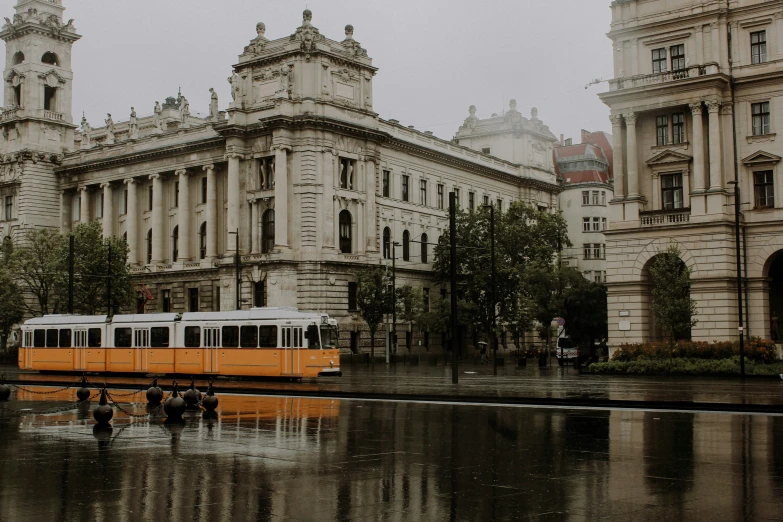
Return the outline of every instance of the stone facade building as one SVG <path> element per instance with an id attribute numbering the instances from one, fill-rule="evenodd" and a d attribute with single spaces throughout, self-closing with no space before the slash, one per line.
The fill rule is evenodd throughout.
<path id="1" fill-rule="evenodd" d="M 14 235 L 32 227 L 57 227 L 66 233 L 82 222 L 101 221 L 105 235 L 125 236 L 130 248 L 129 264 L 137 282 L 146 285 L 154 297 L 145 311 L 230 310 L 255 306 L 288 306 L 328 312 L 341 320 L 344 345 L 359 350 L 362 322 L 355 308 L 355 272 L 365 266 L 389 265 L 396 241 L 397 283 L 430 288 L 433 247 L 447 226 L 448 193 L 455 190 L 463 208 L 471 199 L 507 203 L 519 199 L 544 208 L 556 208 L 558 190 L 551 162 L 553 141 L 547 135 L 533 134 L 520 146 L 519 155 L 507 161 L 380 118 L 374 110 L 373 79 L 378 71 L 348 25 L 343 40 L 327 39 L 312 23 L 312 12 L 305 10 L 302 25 L 291 34 L 268 40 L 262 23 L 230 72 L 232 99 L 223 112 L 214 91 L 204 96 L 210 106 L 208 118 L 195 117 L 184 95 L 155 104 L 153 117 L 137 117 L 133 108 L 127 121 L 117 122 L 108 114 L 105 125 L 94 128 L 84 119 L 78 131 L 71 115 L 71 45 L 79 39 L 71 22 L 63 24 L 61 0 L 21 0 L 15 16 L 0 32 L 7 45 L 5 108 L 2 117 L 2 192 L 16 199 L 11 214 L 0 214 L 0 235 Z"/>
<path id="2" fill-rule="evenodd" d="M 783 127 L 783 100 L 779 88 L 783 58 L 783 1 L 777 0 L 615 0 L 611 5 L 613 16 L 609 34 L 613 47 L 615 77 L 601 98 L 610 108 L 613 130 L 615 197 L 611 203 L 611 229 L 607 234 L 610 345 L 658 338 L 649 306 L 649 263 L 656 254 L 674 243 L 680 246 L 683 261 L 692 271 L 692 295 L 698 306 L 698 323 L 692 330 L 693 340 L 738 339 L 737 266 L 734 233 L 734 205 L 739 202 L 743 214 L 742 273 L 747 282 L 748 335 L 777 339 L 783 308 L 783 188 L 779 170 L 783 147 L 776 137 L 779 123 Z M 735 201 L 731 182 L 738 179 L 742 197 Z"/>

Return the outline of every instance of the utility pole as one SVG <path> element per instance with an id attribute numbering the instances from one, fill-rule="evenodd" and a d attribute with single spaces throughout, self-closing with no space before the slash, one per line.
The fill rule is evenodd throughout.
<path id="1" fill-rule="evenodd" d="M 74 262 L 75 242 L 75 238 L 73 234 L 71 234 L 69 240 L 69 247 L 68 270 L 69 277 L 68 282 L 68 313 L 73 315 L 74 311 Z"/>
<path id="2" fill-rule="evenodd" d="M 109 242 L 108 249 L 108 268 L 107 275 L 108 273 L 107 284 L 107 314 L 110 318 L 112 315 L 112 248 Z"/>
<path id="3" fill-rule="evenodd" d="M 239 249 L 239 229 L 236 229 L 236 232 L 229 232 L 229 234 L 236 234 L 236 238 L 234 259 L 236 274 L 235 278 L 236 296 L 236 310 L 240 310 L 240 303 L 241 281 L 241 263 Z"/>
<path id="4" fill-rule="evenodd" d="M 392 245 L 392 353 L 396 356 L 398 347 L 397 344 L 397 325 L 396 302 L 397 302 L 396 295 L 396 246 L 398 246 L 398 242 L 393 242 Z M 388 357 L 386 363 L 390 362 Z"/>
<path id="5" fill-rule="evenodd" d="M 739 333 L 740 367 L 741 379 L 745 380 L 745 363 L 744 359 L 745 355 L 744 347 L 743 294 L 740 231 L 740 189 L 738 181 L 729 181 L 728 183 L 734 185 L 735 211 L 735 230 L 736 252 L 737 274 L 737 293 L 738 309 L 739 325 L 738 329 Z"/>
<path id="6" fill-rule="evenodd" d="M 451 319 L 452 341 L 452 384 L 458 384 L 458 356 L 457 352 L 458 332 L 457 307 L 457 286 L 456 265 L 457 261 L 456 244 L 456 197 L 454 192 L 449 192 L 449 215 L 450 237 L 450 275 L 451 297 Z"/>
<path id="7" fill-rule="evenodd" d="M 491 338 L 493 353 L 493 375 L 497 377 L 497 353 L 498 349 L 497 345 L 496 328 L 496 319 L 497 315 L 496 310 L 496 281 L 495 258 L 495 226 L 494 212 L 495 208 L 493 204 L 490 207 L 490 228 L 491 250 L 491 282 L 492 288 L 491 294 L 492 300 L 491 304 L 492 322 L 492 329 Z"/>

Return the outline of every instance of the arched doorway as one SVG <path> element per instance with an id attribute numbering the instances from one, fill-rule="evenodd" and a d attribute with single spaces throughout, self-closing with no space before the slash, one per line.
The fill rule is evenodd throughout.
<path id="1" fill-rule="evenodd" d="M 781 343 L 783 338 L 783 249 L 774 254 L 770 259 L 769 269 L 767 275 L 769 283 L 768 303 L 769 305 L 769 332 L 764 333 L 777 343 Z"/>
<path id="2" fill-rule="evenodd" d="M 646 317 L 647 329 L 643 340 L 653 342 L 669 341 L 672 336 L 676 340 L 691 340 L 692 331 L 692 311 L 690 270 L 680 257 L 678 250 L 660 252 L 649 260 L 642 271 L 646 299 L 643 313 Z"/>

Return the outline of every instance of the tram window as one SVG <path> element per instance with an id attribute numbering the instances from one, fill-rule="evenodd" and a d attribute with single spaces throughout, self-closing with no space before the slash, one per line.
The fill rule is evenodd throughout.
<path id="1" fill-rule="evenodd" d="M 240 330 L 240 346 L 243 348 L 258 348 L 258 329 L 254 326 L 242 326 Z"/>
<path id="2" fill-rule="evenodd" d="M 58 329 L 48 329 L 46 335 L 46 347 L 53 348 L 58 347 Z"/>
<path id="3" fill-rule="evenodd" d="M 170 331 L 169 327 L 152 327 L 151 330 L 151 340 L 150 347 L 169 347 L 169 341 Z"/>
<path id="4" fill-rule="evenodd" d="M 33 346 L 37 348 L 41 348 L 45 347 L 46 343 L 45 344 L 46 336 L 46 331 L 42 329 L 35 329 L 33 336 Z"/>
<path id="5" fill-rule="evenodd" d="M 59 329 L 59 346 L 64 348 L 71 347 L 71 329 Z"/>
<path id="6" fill-rule="evenodd" d="M 132 330 L 129 328 L 116 328 L 115 331 L 114 342 L 114 346 L 120 348 L 128 348 L 132 346 Z"/>
<path id="7" fill-rule="evenodd" d="M 102 347 L 102 334 L 101 329 L 97 328 L 92 328 L 88 330 L 88 346 L 92 348 Z"/>
<path id="8" fill-rule="evenodd" d="M 259 346 L 263 348 L 273 348 L 277 347 L 277 326 L 259 326 Z"/>
<path id="9" fill-rule="evenodd" d="M 320 347 L 318 326 L 314 325 L 310 325 L 307 329 L 306 336 L 308 343 L 307 345 L 308 349 L 319 349 Z"/>
<path id="10" fill-rule="evenodd" d="M 223 342 L 222 346 L 228 348 L 235 348 L 239 346 L 239 326 L 223 326 L 222 331 Z"/>
<path id="11" fill-rule="evenodd" d="M 201 331 L 200 327 L 193 326 L 189 326 L 185 328 L 185 347 L 192 348 L 200 347 L 201 341 Z"/>

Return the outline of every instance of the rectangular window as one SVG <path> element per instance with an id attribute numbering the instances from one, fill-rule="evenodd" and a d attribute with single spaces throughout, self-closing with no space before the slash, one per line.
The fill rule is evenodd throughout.
<path id="1" fill-rule="evenodd" d="M 686 142 L 685 133 L 685 122 L 683 113 L 677 113 L 672 115 L 672 138 L 673 144 L 682 144 Z"/>
<path id="2" fill-rule="evenodd" d="M 606 204 L 606 193 L 607 192 L 603 191 L 601 193 L 601 205 L 605 206 Z"/>
<path id="3" fill-rule="evenodd" d="M 254 307 L 262 307 L 266 306 L 266 284 L 264 279 L 263 281 L 255 282 L 254 285 Z"/>
<path id="4" fill-rule="evenodd" d="M 402 200 L 407 202 L 408 200 L 409 202 L 409 176 L 407 175 L 403 175 L 402 178 Z"/>
<path id="5" fill-rule="evenodd" d="M 97 197 L 96 214 L 96 218 L 103 218 L 104 210 L 104 193 L 100 192 Z"/>
<path id="6" fill-rule="evenodd" d="M 585 260 L 589 260 L 592 259 L 592 245 L 590 244 L 584 244 L 583 247 L 583 255 Z"/>
<path id="7" fill-rule="evenodd" d="M 258 348 L 258 328 L 255 326 L 241 326 L 240 333 L 240 344 L 242 348 Z"/>
<path id="8" fill-rule="evenodd" d="M 662 207 L 665 210 L 679 209 L 683 208 L 683 197 L 682 174 L 675 174 L 661 175 Z"/>
<path id="9" fill-rule="evenodd" d="M 46 331 L 42 329 L 35 329 L 33 337 L 33 346 L 37 348 L 42 348 L 46 346 Z"/>
<path id="10" fill-rule="evenodd" d="M 169 347 L 170 337 L 170 331 L 169 327 L 152 327 L 150 330 L 150 347 Z"/>
<path id="11" fill-rule="evenodd" d="M 228 348 L 235 348 L 239 346 L 239 326 L 222 326 L 222 337 L 223 339 L 222 346 Z"/>
<path id="12" fill-rule="evenodd" d="M 259 326 L 259 347 L 266 348 L 273 348 L 277 347 L 278 343 L 277 338 L 277 326 Z"/>
<path id="13" fill-rule="evenodd" d="M 601 230 L 604 231 L 608 230 L 607 229 L 607 218 L 601 218 L 601 222 L 602 222 L 601 226 Z"/>
<path id="14" fill-rule="evenodd" d="M 752 64 L 759 64 L 767 61 L 766 31 L 759 31 L 750 33 L 751 41 L 751 50 Z"/>
<path id="15" fill-rule="evenodd" d="M 201 328 L 196 326 L 187 326 L 184 333 L 185 339 L 185 347 L 191 348 L 195 348 L 200 347 L 201 343 Z"/>
<path id="16" fill-rule="evenodd" d="M 171 310 L 171 294 L 170 290 L 162 290 L 162 304 L 164 313 L 169 313 Z"/>
<path id="17" fill-rule="evenodd" d="M 598 244 L 594 244 L 593 247 L 593 259 L 603 259 L 602 252 L 602 245 Z"/>
<path id="18" fill-rule="evenodd" d="M 71 339 L 71 333 L 72 335 L 71 329 L 59 329 L 59 347 L 63 348 L 67 348 L 72 346 Z"/>
<path id="19" fill-rule="evenodd" d="M 659 146 L 668 145 L 668 116 L 658 116 L 656 119 L 656 123 L 657 145 Z"/>
<path id="20" fill-rule="evenodd" d="M 502 212 L 503 208 L 503 203 L 501 199 L 497 199 L 496 202 L 496 209 L 500 212 Z"/>
<path id="21" fill-rule="evenodd" d="M 594 274 L 594 282 L 597 283 L 601 283 L 602 281 L 601 275 L 601 271 L 595 271 Z"/>
<path id="22" fill-rule="evenodd" d="M 201 181 L 201 203 L 206 205 L 207 201 L 207 178 L 202 176 Z"/>
<path id="23" fill-rule="evenodd" d="M 489 147 L 482 147 L 481 151 L 485 154 L 491 154 L 491 148 Z"/>
<path id="24" fill-rule="evenodd" d="M 88 331 L 88 347 L 93 348 L 98 348 L 102 346 L 102 332 L 100 328 L 90 328 Z"/>
<path id="25" fill-rule="evenodd" d="M 420 181 L 420 204 L 423 205 L 427 205 L 427 181 L 423 179 L 421 180 Z"/>
<path id="26" fill-rule="evenodd" d="M 684 44 L 681 44 L 670 47 L 672 71 L 682 71 L 686 69 L 685 47 Z"/>
<path id="27" fill-rule="evenodd" d="M 132 330 L 129 328 L 116 328 L 114 334 L 114 346 L 120 348 L 127 348 L 132 346 Z"/>
<path id="28" fill-rule="evenodd" d="M 455 203 L 458 207 L 460 204 L 460 191 L 458 188 L 454 188 L 453 191 L 455 195 Z"/>
<path id="29" fill-rule="evenodd" d="M 653 73 L 656 74 L 664 72 L 667 70 L 667 50 L 663 48 L 652 50 L 652 57 Z"/>
<path id="30" fill-rule="evenodd" d="M 475 208 L 475 193 L 471 192 L 469 192 L 469 210 L 473 211 Z"/>
<path id="31" fill-rule="evenodd" d="M 128 190 L 124 188 L 123 195 L 121 212 L 122 216 L 127 214 L 128 204 Z"/>
<path id="32" fill-rule="evenodd" d="M 590 218 L 583 218 L 583 232 L 589 232 L 590 230 Z"/>
<path id="33" fill-rule="evenodd" d="M 199 308 L 199 288 L 188 288 L 188 296 L 189 312 L 198 312 Z"/>
<path id="34" fill-rule="evenodd" d="M 148 189 L 148 211 L 152 211 L 153 209 L 153 186 L 149 186 Z"/>
<path id="35" fill-rule="evenodd" d="M 174 195 L 173 193 L 174 198 L 173 207 L 178 209 L 179 205 L 179 182 L 175 180 L 174 185 Z"/>
<path id="36" fill-rule="evenodd" d="M 597 218 L 597 217 L 592 219 L 592 231 L 595 232 L 599 232 L 601 231 L 600 226 L 600 218 Z"/>
<path id="37" fill-rule="evenodd" d="M 589 197 L 589 191 L 582 191 L 582 205 L 585 206 L 589 205 L 590 198 Z"/>
<path id="38" fill-rule="evenodd" d="M 437 208 L 442 210 L 443 208 L 444 210 L 444 185 L 438 183 L 437 188 Z"/>
<path id="39" fill-rule="evenodd" d="M 391 176 L 391 172 L 388 170 L 383 170 L 382 177 L 382 197 L 390 197 Z"/>
<path id="40" fill-rule="evenodd" d="M 5 199 L 5 220 L 11 220 L 13 217 L 13 196 L 6 196 Z"/>
<path id="41" fill-rule="evenodd" d="M 484 195 L 483 198 L 483 205 L 485 206 L 489 206 L 489 197 L 488 195 Z"/>
<path id="42" fill-rule="evenodd" d="M 591 197 L 592 195 L 591 202 L 592 200 L 592 205 L 599 205 L 599 191 L 592 191 Z"/>
<path id="43" fill-rule="evenodd" d="M 763 171 L 761 172 L 754 172 L 754 178 L 755 208 L 774 208 L 774 192 L 773 171 Z"/>
<path id="44" fill-rule="evenodd" d="M 356 282 L 348 282 L 348 311 L 354 311 L 358 309 L 357 296 L 357 292 L 358 286 Z"/>
<path id="45" fill-rule="evenodd" d="M 752 103 L 752 125 L 753 135 L 757 136 L 770 134 L 771 131 L 770 126 L 770 102 Z"/>
<path id="46" fill-rule="evenodd" d="M 58 329 L 48 329 L 46 332 L 46 348 L 54 348 L 58 347 Z"/>

